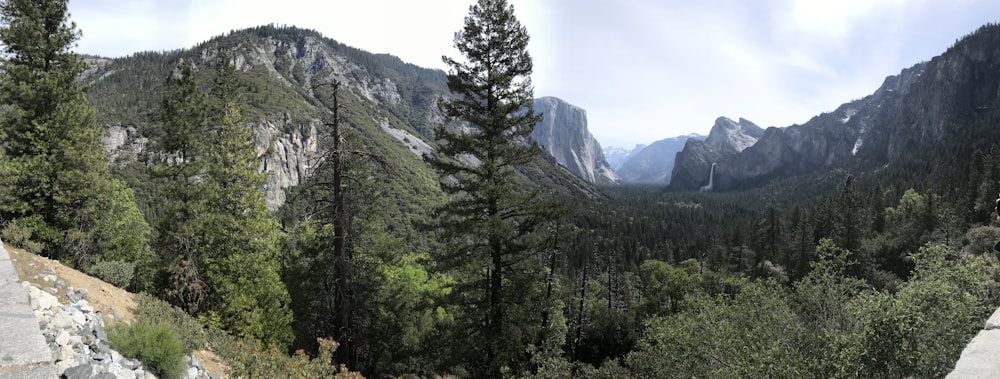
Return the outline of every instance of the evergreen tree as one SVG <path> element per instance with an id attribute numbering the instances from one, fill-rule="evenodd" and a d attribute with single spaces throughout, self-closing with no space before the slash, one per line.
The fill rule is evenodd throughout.
<path id="1" fill-rule="evenodd" d="M 0 3 L 0 41 L 3 59 L 0 68 L 0 102 L 6 109 L 0 113 L 0 133 L 5 159 L 0 162 L 0 171 L 7 173 L 0 180 L 0 220 L 10 221 L 31 229 L 34 239 L 44 244 L 47 255 L 85 265 L 95 260 L 100 248 L 113 248 L 128 239 L 134 248 L 146 249 L 145 221 L 133 219 L 137 228 L 111 232 L 94 233 L 96 227 L 124 217 L 119 213 L 135 207 L 133 199 L 109 199 L 118 187 L 113 187 L 101 143 L 101 133 L 78 78 L 85 68 L 82 58 L 70 50 L 81 35 L 68 17 L 66 0 L 11 0 Z M 122 200 L 129 204 L 107 207 L 112 200 Z"/>
<path id="2" fill-rule="evenodd" d="M 211 96 L 206 96 L 198 87 L 192 67 L 184 62 L 171 77 L 170 89 L 163 101 L 162 112 L 161 162 L 154 168 L 155 176 L 164 180 L 165 213 L 158 228 L 157 249 L 169 280 L 166 294 L 190 313 L 206 315 L 236 335 L 257 338 L 283 347 L 292 340 L 289 294 L 279 275 L 279 254 L 283 241 L 278 222 L 266 207 L 262 189 L 266 178 L 259 172 L 253 134 L 243 118 L 242 102 L 235 70 L 226 54 L 222 54 Z"/>
<path id="3" fill-rule="evenodd" d="M 450 252 L 439 259 L 443 264 L 469 267 L 468 283 L 479 292 L 472 292 L 473 305 L 468 308 L 474 330 L 468 334 L 469 352 L 475 356 L 470 368 L 475 377 L 499 377 L 507 368 L 516 372 L 524 366 L 524 348 L 535 334 L 526 329 L 528 324 L 539 325 L 538 321 L 518 323 L 511 320 L 530 314 L 535 318 L 538 313 L 524 312 L 522 302 L 530 298 L 527 293 L 511 293 L 505 289 L 524 283 L 542 282 L 542 268 L 539 260 L 527 258 L 537 252 L 530 237 L 542 223 L 553 218 L 553 214 L 536 193 L 516 188 L 513 182 L 516 166 L 530 162 L 539 154 L 540 148 L 527 139 L 540 117 L 532 109 L 533 91 L 530 79 L 532 60 L 527 51 L 528 33 L 513 14 L 513 7 L 504 0 L 481 0 L 471 7 L 463 29 L 455 35 L 455 47 L 468 59 L 464 63 L 447 57 L 443 59 L 449 66 L 448 87 L 457 97 L 440 103 L 441 110 L 450 119 L 468 123 L 468 130 L 443 126 L 437 128 L 435 133 L 441 142 L 437 157 L 428 159 L 442 176 L 441 188 L 450 196 L 449 202 L 437 210 L 442 235 L 451 243 Z"/>
<path id="4" fill-rule="evenodd" d="M 837 200 L 833 223 L 832 238 L 836 245 L 854 253 L 858 252 L 864 233 L 868 230 L 869 224 L 864 199 L 853 176 L 848 176 Z"/>
<path id="5" fill-rule="evenodd" d="M 280 263 L 279 256 L 284 238 L 277 220 L 267 208 L 263 188 L 266 178 L 264 174 L 258 172 L 259 165 L 252 131 L 243 118 L 243 100 L 240 94 L 235 69 L 227 54 L 222 53 L 219 59 L 216 78 L 209 103 L 215 132 L 210 135 L 211 148 L 208 152 L 205 179 L 207 202 L 210 206 L 205 223 L 205 249 L 202 254 L 206 265 L 212 310 L 226 329 L 239 335 L 252 337 L 282 346 L 292 342 L 291 324 L 292 316 L 289 307 L 289 294 L 279 275 Z"/>
<path id="6" fill-rule="evenodd" d="M 192 67 L 187 62 L 182 62 L 169 79 L 167 92 L 162 100 L 160 112 L 160 139 L 157 147 L 160 160 L 153 166 L 151 176 L 161 183 L 158 187 L 162 200 L 162 215 L 157 226 L 155 246 L 162 270 L 158 285 L 162 291 L 162 295 L 191 314 L 197 314 L 207 307 L 209 288 L 207 284 L 205 263 L 200 255 L 205 243 L 205 235 L 202 231 L 203 214 L 208 206 L 204 193 L 204 183 L 198 178 L 203 178 L 205 161 L 199 158 L 207 151 L 208 131 L 208 115 L 205 95 L 198 87 Z"/>

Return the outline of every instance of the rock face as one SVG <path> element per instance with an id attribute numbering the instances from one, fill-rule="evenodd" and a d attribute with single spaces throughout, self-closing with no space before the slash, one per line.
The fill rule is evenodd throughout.
<path id="1" fill-rule="evenodd" d="M 677 153 L 682 150 L 689 139 L 704 140 L 706 137 L 696 134 L 674 137 L 657 141 L 643 148 L 623 163 L 617 171 L 623 182 L 628 183 L 659 184 L 669 184 Z"/>
<path id="2" fill-rule="evenodd" d="M 619 182 L 618 176 L 605 159 L 602 148 L 596 139 L 592 136 L 587 128 L 586 111 L 555 97 L 542 97 L 534 100 L 534 111 L 543 114 L 543 118 L 535 127 L 531 135 L 543 148 L 547 152 L 555 158 L 557 162 L 588 182 L 602 184 L 611 184 Z"/>
<path id="3" fill-rule="evenodd" d="M 736 122 L 725 117 L 718 117 L 711 130 L 709 136 L 704 140 L 707 145 L 724 154 L 738 153 L 755 144 L 763 134 L 764 130 L 748 120 L 741 118 Z"/>
<path id="4" fill-rule="evenodd" d="M 768 128 L 752 145 L 739 149 L 740 143 L 714 144 L 713 134 L 702 144 L 688 144 L 678 157 L 672 176 L 671 189 L 694 190 L 705 184 L 711 163 L 717 163 L 714 188 L 720 190 L 748 188 L 766 183 L 772 180 L 810 173 L 848 164 L 873 170 L 928 149 L 935 148 L 952 137 L 956 138 L 976 124 L 986 122 L 1000 109 L 1000 36 L 1000 25 L 987 25 L 958 42 L 944 53 L 927 62 L 917 64 L 885 79 L 881 87 L 871 95 L 842 105 L 832 112 L 820 114 L 803 124 L 780 128 Z M 724 140 L 735 142 L 741 140 L 731 133 Z"/>

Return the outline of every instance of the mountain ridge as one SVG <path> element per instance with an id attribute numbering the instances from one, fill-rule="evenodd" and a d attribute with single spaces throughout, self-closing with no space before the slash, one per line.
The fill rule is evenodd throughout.
<path id="1" fill-rule="evenodd" d="M 1000 85 L 1000 28 L 996 25 L 986 25 L 957 42 L 943 53 L 926 62 L 918 63 L 886 78 L 875 92 L 860 99 L 845 103 L 833 111 L 820 114 L 803 123 L 781 128 L 773 127 L 767 129 L 754 144 L 736 152 L 690 145 L 678 154 L 670 188 L 678 190 L 696 190 L 707 183 L 710 164 L 717 163 L 714 188 L 718 190 L 735 190 L 752 188 L 780 179 L 841 167 L 853 167 L 857 170 L 869 171 L 892 164 L 917 153 L 943 146 L 945 141 L 958 135 L 1000 107 L 996 88 Z"/>

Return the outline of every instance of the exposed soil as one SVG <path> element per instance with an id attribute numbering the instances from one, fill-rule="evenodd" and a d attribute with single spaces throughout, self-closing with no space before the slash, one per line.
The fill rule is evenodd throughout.
<path id="1" fill-rule="evenodd" d="M 66 304 L 72 303 L 67 295 L 67 288 L 87 288 L 87 302 L 99 313 L 103 315 L 106 323 L 113 323 L 121 321 L 129 322 L 134 321 L 137 306 L 132 293 L 64 265 L 58 261 L 48 259 L 4 243 L 4 247 L 8 253 L 20 279 L 36 285 L 41 288 L 56 288 L 60 291 L 56 295 L 61 303 Z M 221 357 L 210 351 L 201 350 L 191 353 L 202 363 L 202 367 L 209 373 L 225 378 L 225 364 Z"/>

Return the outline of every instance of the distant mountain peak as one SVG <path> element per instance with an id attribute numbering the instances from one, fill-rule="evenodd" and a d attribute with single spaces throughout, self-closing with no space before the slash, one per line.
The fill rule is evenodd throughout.
<path id="1" fill-rule="evenodd" d="M 706 144 L 723 153 L 733 153 L 740 152 L 756 143 L 759 138 L 763 135 L 764 130 L 752 122 L 741 117 L 738 122 L 732 120 L 726 117 L 718 117 L 708 136 L 705 140 Z"/>
<path id="2" fill-rule="evenodd" d="M 665 139 L 654 142 L 648 146 L 637 145 L 637 149 L 631 152 L 632 156 L 622 163 L 617 171 L 623 182 L 630 183 L 669 184 L 676 154 L 683 149 L 688 140 L 696 140 L 700 142 L 706 137 L 696 134 L 689 134 Z"/>

